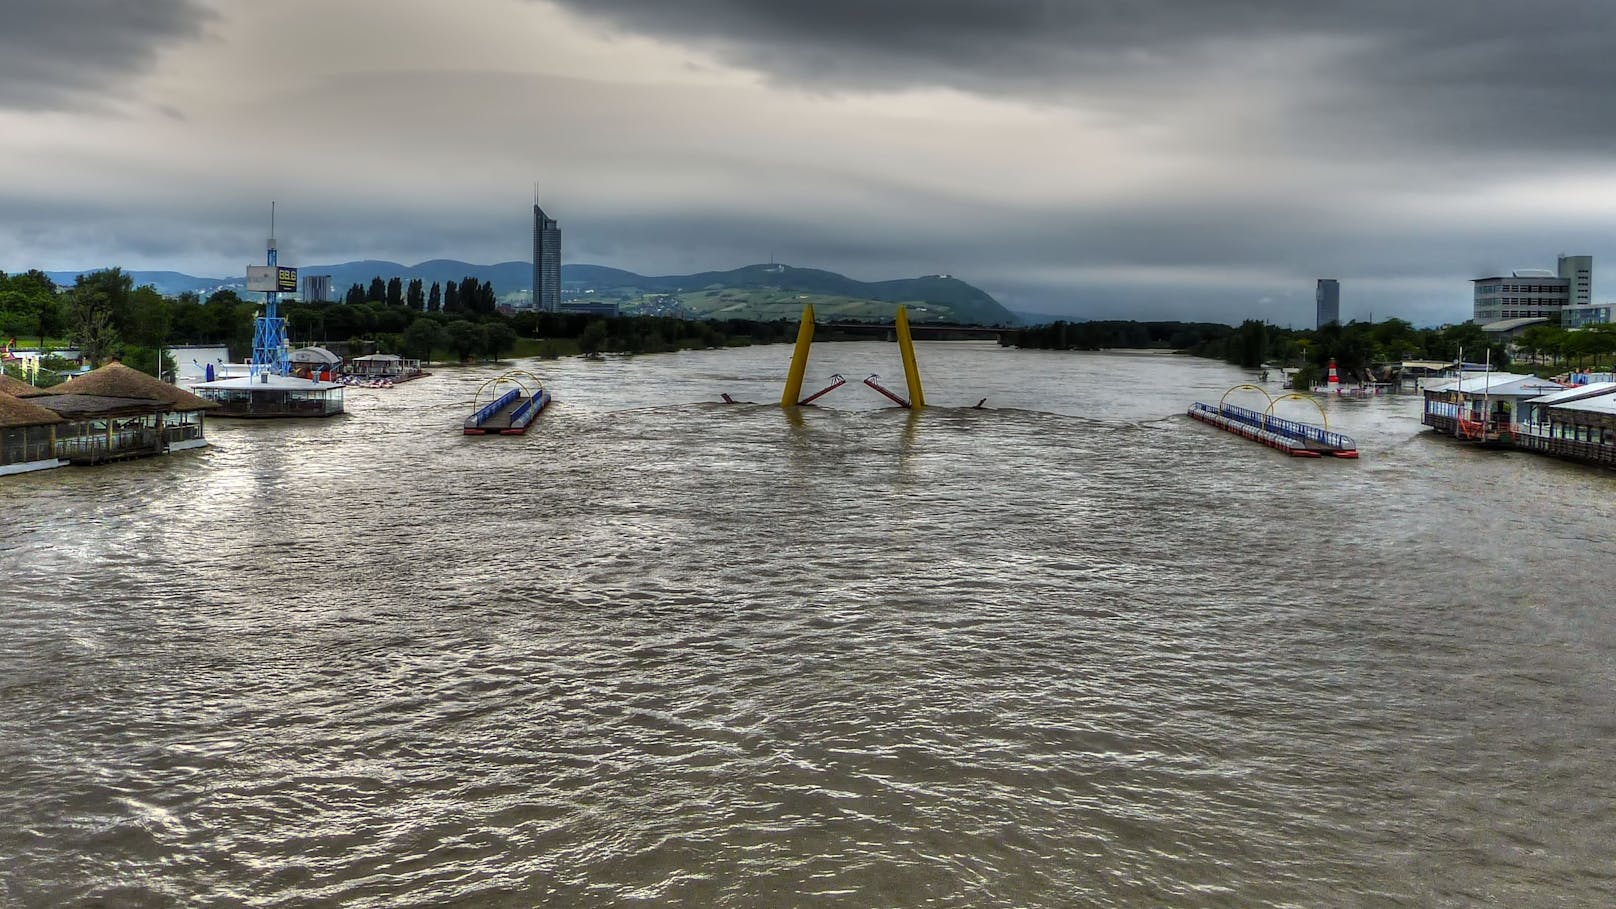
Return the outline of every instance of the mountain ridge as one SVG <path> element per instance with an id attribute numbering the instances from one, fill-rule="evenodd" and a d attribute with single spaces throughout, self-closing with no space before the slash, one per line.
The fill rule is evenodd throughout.
<path id="1" fill-rule="evenodd" d="M 1015 324 L 1019 319 L 988 293 L 948 274 L 864 282 L 832 271 L 770 263 L 681 275 L 647 276 L 617 268 L 587 264 L 567 264 L 562 267 L 562 289 L 581 295 L 592 291 L 598 298 L 680 294 L 685 292 L 751 290 L 772 292 L 775 299 L 784 294 L 811 294 L 889 304 L 905 303 L 937 305 L 955 321 L 982 324 Z M 527 291 L 531 282 L 531 263 L 513 260 L 484 266 L 451 259 L 431 259 L 410 266 L 385 260 L 359 260 L 339 264 L 299 266 L 299 275 L 331 275 L 332 293 L 340 299 L 353 283 L 367 287 L 373 278 L 411 280 L 419 277 L 424 283 L 458 281 L 468 276 L 491 283 L 499 296 Z M 244 292 L 244 279 L 200 277 L 173 271 L 127 271 L 137 286 L 150 284 L 163 294 L 190 292 L 206 294 L 221 288 Z M 69 286 L 82 271 L 45 272 L 59 285 Z"/>

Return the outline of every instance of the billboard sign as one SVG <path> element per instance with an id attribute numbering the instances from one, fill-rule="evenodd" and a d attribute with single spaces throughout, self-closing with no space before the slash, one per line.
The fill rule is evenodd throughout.
<path id="1" fill-rule="evenodd" d="M 248 266 L 246 272 L 246 290 L 252 292 L 267 292 L 294 293 L 297 289 L 297 269 L 290 267 L 266 266 Z"/>

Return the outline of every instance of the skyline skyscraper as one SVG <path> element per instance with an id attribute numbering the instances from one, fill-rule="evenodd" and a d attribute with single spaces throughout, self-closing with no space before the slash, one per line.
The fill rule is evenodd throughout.
<path id="1" fill-rule="evenodd" d="M 1317 279 L 1316 296 L 1316 328 L 1321 328 L 1333 322 L 1339 322 L 1339 281 L 1335 279 L 1322 279 Z"/>
<path id="2" fill-rule="evenodd" d="M 559 312 L 561 283 L 560 276 L 561 262 L 560 233 L 558 222 L 550 218 L 536 202 L 533 206 L 534 225 L 533 230 L 533 270 L 532 283 L 534 304 L 540 311 Z"/>

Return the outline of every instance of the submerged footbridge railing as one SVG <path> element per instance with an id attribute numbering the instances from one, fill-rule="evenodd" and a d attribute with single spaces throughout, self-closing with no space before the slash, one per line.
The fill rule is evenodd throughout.
<path id="1" fill-rule="evenodd" d="M 473 400 L 481 400 L 484 393 L 490 390 L 497 391 L 500 384 L 509 384 L 514 386 L 495 396 L 493 400 L 478 407 L 463 423 L 463 433 L 467 435 L 521 435 L 552 400 L 539 377 L 524 370 L 513 370 L 482 384 Z M 531 389 L 521 376 L 531 380 Z"/>
<path id="2" fill-rule="evenodd" d="M 1309 396 L 1293 393 L 1274 398 L 1257 386 L 1243 385 L 1232 388 L 1226 392 L 1217 406 L 1197 402 L 1190 407 L 1188 415 L 1197 420 L 1279 450 L 1296 457 L 1318 458 L 1327 455 L 1347 460 L 1359 457 L 1356 442 L 1348 436 L 1328 430 L 1327 417 L 1318 402 Z M 1306 400 L 1319 408 L 1323 426 L 1273 416 L 1273 408 L 1278 402 L 1287 399 Z M 1268 400 L 1267 410 L 1259 412 L 1227 403 L 1228 394 L 1241 389 L 1251 389 L 1262 393 Z"/>
<path id="3" fill-rule="evenodd" d="M 521 393 L 518 389 L 513 388 L 504 393 L 491 402 L 478 409 L 466 422 L 467 427 L 474 428 L 480 428 L 492 417 L 519 397 Z"/>

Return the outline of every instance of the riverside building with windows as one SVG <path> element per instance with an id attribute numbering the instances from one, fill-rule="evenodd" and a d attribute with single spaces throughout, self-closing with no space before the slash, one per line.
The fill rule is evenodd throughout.
<path id="1" fill-rule="evenodd" d="M 1540 269 L 1519 269 L 1506 276 L 1493 276 L 1474 280 L 1473 321 L 1479 324 L 1488 324 L 1506 320 L 1534 318 L 1555 318 L 1568 305 L 1570 298 L 1570 282 L 1546 270 Z"/>
<path id="2" fill-rule="evenodd" d="M 1559 319 L 1564 315 L 1580 319 L 1587 313 L 1586 325 L 1598 320 L 1590 310 L 1573 308 L 1590 306 L 1593 263 L 1591 255 L 1558 256 L 1557 269 L 1516 269 L 1507 276 L 1498 275 L 1473 280 L 1473 322 L 1484 325 L 1515 319 Z"/>

